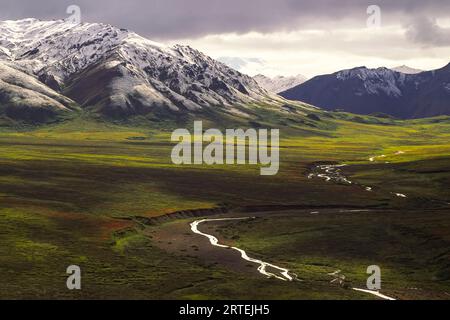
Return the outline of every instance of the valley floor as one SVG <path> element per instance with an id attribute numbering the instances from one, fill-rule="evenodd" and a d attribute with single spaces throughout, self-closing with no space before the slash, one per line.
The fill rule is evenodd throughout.
<path id="1" fill-rule="evenodd" d="M 383 124 L 374 124 L 334 119 L 331 128 L 282 132 L 280 174 L 272 177 L 261 177 L 257 166 L 174 166 L 170 161 L 170 130 L 114 125 L 101 122 L 76 120 L 23 131 L 0 128 L 0 298 L 114 299 L 376 299 L 378 297 L 347 289 L 351 287 L 365 288 L 368 265 L 379 265 L 382 270 L 382 293 L 400 299 L 450 299 L 450 141 L 450 122 L 448 117 Z M 192 233 L 188 225 L 201 217 L 184 215 L 149 225 L 149 219 L 173 212 L 216 207 L 232 208 L 228 213 L 214 215 L 218 217 L 256 216 L 253 220 L 209 223 L 200 227 L 224 243 L 244 249 L 253 257 L 292 270 L 301 281 L 286 282 L 266 278 L 257 272 L 254 264 L 245 262 L 231 250 L 213 247 L 205 237 Z M 318 165 L 348 164 L 339 172 L 353 184 L 310 176 Z M 69 291 L 66 287 L 66 268 L 74 263 L 82 268 L 82 291 Z M 346 276 L 344 286 L 337 285 L 329 274 L 339 270 Z"/>
<path id="2" fill-rule="evenodd" d="M 448 258 L 449 238 L 435 236 L 446 232 L 450 224 L 450 215 L 447 210 L 430 210 L 424 211 L 335 209 L 324 208 L 319 210 L 297 210 L 232 213 L 211 218 L 251 217 L 255 219 L 208 222 L 201 227 L 201 231 L 219 238 L 220 243 L 246 249 L 254 257 L 287 269 L 295 280 L 291 282 L 274 278 L 268 279 L 257 271 L 257 264 L 247 262 L 241 258 L 240 253 L 230 249 L 213 247 L 207 239 L 189 232 L 189 220 L 179 220 L 144 229 L 143 233 L 154 239 L 157 247 L 171 254 L 194 257 L 203 264 L 223 268 L 231 274 L 255 281 L 259 279 L 266 288 L 260 292 L 255 292 L 250 288 L 236 287 L 233 298 L 319 299 L 377 299 L 372 295 L 351 290 L 351 288 L 366 288 L 367 266 L 378 265 L 382 272 L 382 294 L 398 299 L 449 299 L 450 283 L 446 279 Z M 335 281 L 334 273 L 345 276 L 345 282 L 340 284 Z M 182 290 L 186 293 L 200 289 L 201 285 Z M 277 274 L 277 270 L 268 267 L 269 272 Z M 216 295 L 223 298 L 218 289 Z"/>

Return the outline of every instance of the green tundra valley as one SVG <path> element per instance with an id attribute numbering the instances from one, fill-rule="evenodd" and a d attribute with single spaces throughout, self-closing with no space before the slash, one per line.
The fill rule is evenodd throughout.
<path id="1" fill-rule="evenodd" d="M 297 104 L 297 110 L 289 116 L 272 106 L 250 106 L 258 114 L 248 123 L 225 117 L 222 123 L 209 116 L 203 120 L 213 128 L 233 124 L 237 127 L 280 127 L 280 172 L 274 176 L 260 176 L 258 165 L 172 165 L 170 154 L 174 144 L 169 137 L 178 124 L 174 121 L 152 123 L 138 117 L 125 122 L 106 121 L 85 113 L 42 125 L 28 125 L 5 121 L 0 134 L 0 264 L 1 298 L 110 299 L 379 299 L 374 296 L 350 288 L 365 288 L 367 266 L 378 265 L 382 272 L 382 293 L 397 299 L 450 299 L 450 192 L 450 118 L 445 116 L 418 120 L 400 120 L 322 111 Z M 296 276 L 293 281 L 281 281 L 274 277 L 266 277 L 257 271 L 257 265 L 244 260 L 233 250 L 212 247 L 208 239 L 191 231 L 190 224 L 202 218 L 234 218 L 252 219 L 211 221 L 199 227 L 203 232 L 214 235 L 224 244 L 241 248 L 251 256 L 287 269 Z M 68 291 L 66 285 L 68 265 L 79 265 L 82 271 L 82 291 Z M 322 169 L 341 164 L 347 165 L 332 170 L 330 174 Z M 335 274 L 344 275 L 344 281 L 333 281 Z M 183 118 L 188 128 L 191 121 Z"/>

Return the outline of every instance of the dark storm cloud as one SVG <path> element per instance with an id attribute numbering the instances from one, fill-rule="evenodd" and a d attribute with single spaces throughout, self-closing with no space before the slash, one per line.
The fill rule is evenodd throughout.
<path id="1" fill-rule="evenodd" d="M 450 28 L 442 28 L 437 24 L 435 19 L 424 17 L 420 17 L 415 19 L 408 25 L 406 34 L 408 38 L 412 41 L 420 44 L 424 46 L 450 46 Z"/>
<path id="2" fill-rule="evenodd" d="M 450 14 L 450 0 L 377 0 L 274 0 L 117 0 L 41 0 L 37 1 L 27 0 L 0 0 L 0 20 L 30 17 L 45 19 L 63 18 L 68 5 L 75 4 L 81 7 L 84 21 L 93 22 L 104 22 L 131 29 L 143 35 L 158 39 L 190 38 L 211 34 L 234 32 L 241 33 L 252 31 L 267 32 L 289 30 L 295 30 L 303 26 L 312 26 L 323 29 L 331 28 L 339 22 L 364 27 L 367 7 L 374 4 L 381 6 L 384 21 L 391 21 L 419 14 L 431 18 Z M 414 38 L 420 39 L 420 35 Z"/>

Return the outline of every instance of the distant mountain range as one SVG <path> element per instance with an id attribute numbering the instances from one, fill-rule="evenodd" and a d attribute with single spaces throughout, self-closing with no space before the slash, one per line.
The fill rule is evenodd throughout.
<path id="1" fill-rule="evenodd" d="M 303 83 L 308 79 L 304 75 L 291 76 L 279 76 L 271 78 L 260 74 L 253 77 L 261 87 L 265 89 L 270 92 L 277 93 L 277 94 L 287 90 Z"/>
<path id="2" fill-rule="evenodd" d="M 86 23 L 75 25 L 62 20 L 54 21 L 42 21 L 34 19 L 0 22 L 0 114 L 19 119 L 43 119 L 80 108 L 89 108 L 107 117 L 120 118 L 152 112 L 184 113 L 205 111 L 214 106 L 233 113 L 233 106 L 274 99 L 280 99 L 261 88 L 255 80 L 219 62 L 188 46 L 167 46 L 149 40 L 130 31 L 99 23 Z"/>
<path id="3" fill-rule="evenodd" d="M 130 31 L 99 23 L 72 24 L 64 20 L 52 21 L 42 21 L 35 19 L 24 20 L 0 22 L 0 117 L 35 122 L 43 122 L 61 115 L 84 109 L 108 118 L 119 119 L 140 115 L 155 114 L 157 119 L 202 113 L 214 117 L 215 112 L 222 112 L 234 117 L 252 119 L 256 114 L 252 107 L 255 103 L 271 105 L 285 112 L 290 111 L 289 102 L 274 94 L 283 91 L 281 95 L 287 99 L 298 100 L 329 110 L 339 109 L 360 114 L 384 113 L 401 118 L 414 118 L 450 114 L 450 66 L 438 70 L 423 72 L 404 66 L 393 69 L 369 69 L 362 67 L 316 77 L 303 83 L 304 76 L 270 78 L 259 75 L 254 79 L 188 46 L 177 45 L 168 46 L 151 41 Z"/>
<path id="4" fill-rule="evenodd" d="M 417 74 L 423 72 L 424 70 L 417 69 L 409 67 L 410 66 L 403 65 L 401 66 L 400 66 L 392 68 L 391 69 L 398 72 L 408 74 Z"/>
<path id="5" fill-rule="evenodd" d="M 450 115 L 450 64 L 440 69 L 417 73 L 405 73 L 385 68 L 371 69 L 363 67 L 340 71 L 332 74 L 318 76 L 280 94 L 284 97 L 292 100 L 298 100 L 329 110 L 340 110 L 360 114 L 367 114 L 382 113 L 400 118 L 418 118 L 442 115 Z"/>

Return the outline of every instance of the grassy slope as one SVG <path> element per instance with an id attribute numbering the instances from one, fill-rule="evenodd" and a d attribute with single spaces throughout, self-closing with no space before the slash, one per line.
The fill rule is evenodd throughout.
<path id="1" fill-rule="evenodd" d="M 258 167 L 249 166 L 177 167 L 170 163 L 170 132 L 163 123 L 158 130 L 137 126 L 116 125 L 79 118 L 59 124 L 21 130 L 0 129 L 0 242 L 0 265 L 2 297 L 86 297 L 197 298 L 204 294 L 211 298 L 249 297 L 247 292 L 236 291 L 236 278 L 240 281 L 242 288 L 263 285 L 258 281 L 227 273 L 219 266 L 206 266 L 191 258 L 181 255 L 169 255 L 152 245 L 152 240 L 140 233 L 116 234 L 115 231 L 135 226 L 119 218 L 138 215 L 153 216 L 182 209 L 213 207 L 220 203 L 245 204 L 374 205 L 382 205 L 400 208 L 414 207 L 423 202 L 423 193 L 432 200 L 448 201 L 450 145 L 450 122 L 448 118 L 405 122 L 389 121 L 384 124 L 367 124 L 380 121 L 369 117 L 348 120 L 352 115 L 340 115 L 317 122 L 293 116 L 296 124 L 281 130 L 282 140 L 280 175 L 273 177 L 260 177 Z M 330 161 L 354 163 L 347 171 L 356 180 L 376 186 L 394 188 L 409 195 L 409 200 L 395 199 L 380 191 L 369 193 L 357 187 L 328 184 L 322 181 L 305 179 L 310 166 L 317 161 Z M 85 289 L 76 293 L 65 290 L 65 269 L 71 263 L 80 264 L 85 272 Z M 270 284 L 273 288 L 259 298 L 272 297 L 277 291 L 279 297 L 300 297 L 278 284 Z M 342 297 L 342 293 L 334 295 L 312 290 L 308 297 Z M 386 154 L 387 158 L 374 164 L 367 161 L 370 156 Z M 270 122 L 287 121 L 277 115 Z M 394 156 L 401 149 L 405 154 Z M 137 136 L 146 140 L 134 140 Z M 207 283 L 202 287 L 194 284 Z M 213 293 L 211 287 L 219 288 Z M 181 290 L 187 286 L 193 289 Z"/>

